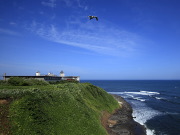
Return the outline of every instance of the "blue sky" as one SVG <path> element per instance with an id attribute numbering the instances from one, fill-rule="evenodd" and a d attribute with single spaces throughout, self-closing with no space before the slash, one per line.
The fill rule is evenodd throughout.
<path id="1" fill-rule="evenodd" d="M 36 71 L 40 71 L 42 75 L 51 72 L 58 75 L 61 70 L 65 71 L 65 75 L 76 75 L 81 77 L 81 79 L 118 79 L 122 80 L 141 79 L 180 79 L 180 4 L 180 0 L 0 0 L 0 76 L 7 72 L 7 75 L 34 75 Z M 89 20 L 88 15 L 94 15 L 99 17 L 99 22 L 94 19 Z"/>

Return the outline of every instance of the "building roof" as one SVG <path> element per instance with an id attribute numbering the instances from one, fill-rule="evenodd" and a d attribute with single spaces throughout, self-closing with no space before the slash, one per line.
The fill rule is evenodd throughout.
<path id="1" fill-rule="evenodd" d="M 47 75 L 35 76 L 15 76 L 11 75 L 13 76 L 9 75 L 8 76 L 6 75 L 2 77 L 34 77 L 38 78 L 45 77 L 51 77 L 64 78 L 70 78 L 74 77 L 75 78 L 80 76 L 63 76 L 65 77 L 57 76 L 51 76 Z"/>
<path id="2" fill-rule="evenodd" d="M 62 70 L 60 73 L 64 73 Z"/>
<path id="3" fill-rule="evenodd" d="M 2 76 L 5 77 L 27 77 L 31 78 L 29 77 L 36 78 L 49 77 L 57 77 L 61 78 L 63 77 L 57 76 L 50 76 L 46 75 L 36 76 L 15 76 L 11 75 L 13 76 L 7 75 L 9 76 Z"/>

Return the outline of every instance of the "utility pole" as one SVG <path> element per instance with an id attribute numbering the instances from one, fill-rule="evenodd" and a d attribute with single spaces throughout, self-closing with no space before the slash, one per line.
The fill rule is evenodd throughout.
<path id="1" fill-rule="evenodd" d="M 6 81 L 6 73 L 4 73 L 3 79 Z"/>

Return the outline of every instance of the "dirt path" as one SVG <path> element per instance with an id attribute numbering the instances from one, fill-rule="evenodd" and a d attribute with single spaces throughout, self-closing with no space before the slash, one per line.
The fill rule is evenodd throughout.
<path id="1" fill-rule="evenodd" d="M 9 99 L 0 99 L 0 135 L 10 135 L 9 130 L 10 132 L 9 118 L 8 120 L 9 111 L 9 107 L 11 100 Z"/>

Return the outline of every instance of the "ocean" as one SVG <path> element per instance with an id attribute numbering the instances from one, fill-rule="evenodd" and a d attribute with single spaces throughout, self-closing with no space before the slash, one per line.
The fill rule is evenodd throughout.
<path id="1" fill-rule="evenodd" d="M 147 128 L 146 133 L 147 131 L 147 135 L 180 135 L 180 80 L 126 80 L 84 80 L 80 82 L 87 82 L 92 83 L 92 84 L 102 88 L 108 92 L 108 93 L 113 94 L 119 95 L 124 98 L 127 102 L 131 104 L 133 111 L 134 120 L 145 126 Z"/>

